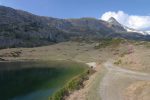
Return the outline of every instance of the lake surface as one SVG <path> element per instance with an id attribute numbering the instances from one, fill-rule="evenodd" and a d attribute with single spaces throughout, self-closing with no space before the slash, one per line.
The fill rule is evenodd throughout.
<path id="1" fill-rule="evenodd" d="M 40 61 L 42 62 L 0 62 L 0 100 L 48 100 L 49 97 L 54 93 L 64 86 L 66 82 L 67 82 L 74 77 L 86 70 L 86 65 L 77 63 L 76 62 L 58 61 L 44 61 L 46 62 Z"/>

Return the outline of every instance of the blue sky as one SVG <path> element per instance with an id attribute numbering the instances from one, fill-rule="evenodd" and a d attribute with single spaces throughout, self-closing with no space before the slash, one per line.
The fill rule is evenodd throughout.
<path id="1" fill-rule="evenodd" d="M 24 10 L 32 13 L 37 15 L 54 17 L 61 18 L 74 18 L 89 17 L 100 18 L 104 20 L 108 20 L 109 17 L 113 17 L 115 18 L 122 24 L 130 27 L 133 28 L 141 30 L 150 30 L 150 0 L 0 0 L 0 5 L 8 6 L 14 8 Z"/>
<path id="2" fill-rule="evenodd" d="M 150 10 L 149 3 L 150 5 L 150 0 L 0 0 L 0 4 L 11 7 L 15 8 L 20 9 L 31 12 L 38 15 L 49 16 L 61 18 L 70 18 L 89 17 L 93 17 L 98 18 L 104 13 L 108 11 L 118 11 L 120 10 L 125 12 L 129 14 L 144 15 L 148 15 L 150 14 Z"/>

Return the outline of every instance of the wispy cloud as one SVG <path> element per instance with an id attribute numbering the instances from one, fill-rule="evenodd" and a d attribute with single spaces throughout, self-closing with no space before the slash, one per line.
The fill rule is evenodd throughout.
<path id="1" fill-rule="evenodd" d="M 115 12 L 111 11 L 104 13 L 101 17 L 102 20 L 106 20 L 106 21 L 111 17 L 113 17 L 122 24 L 131 28 L 137 29 L 140 30 L 150 30 L 150 16 L 142 16 L 134 15 L 130 15 L 122 11 Z"/>

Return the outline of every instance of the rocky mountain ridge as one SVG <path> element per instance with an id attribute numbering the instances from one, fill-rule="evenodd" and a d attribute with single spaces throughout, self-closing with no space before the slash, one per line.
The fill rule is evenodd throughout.
<path id="1" fill-rule="evenodd" d="M 122 38 L 138 40 L 150 40 L 150 36 L 146 36 L 138 33 L 136 32 L 128 32 L 123 26 L 114 19 L 112 17 L 109 22 L 93 18 L 89 18 L 71 19 L 63 19 L 48 17 L 38 16 L 21 10 L 17 10 L 9 7 L 1 6 L 0 7 L 0 48 L 17 47 L 27 47 L 45 45 L 61 42 L 80 38 L 90 40 L 88 39 L 92 39 L 115 38 Z M 111 22 L 115 20 L 117 22 Z"/>

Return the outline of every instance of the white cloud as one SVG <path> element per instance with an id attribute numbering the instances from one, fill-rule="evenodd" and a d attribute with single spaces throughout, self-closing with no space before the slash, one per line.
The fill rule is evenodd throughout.
<path id="1" fill-rule="evenodd" d="M 101 17 L 102 20 L 106 20 L 107 21 L 110 17 L 114 17 L 117 21 L 124 25 L 129 27 L 132 28 L 139 30 L 148 30 L 149 29 L 150 31 L 150 16 L 145 16 L 131 15 L 127 14 L 122 11 L 114 12 L 111 11 L 104 13 Z"/>

